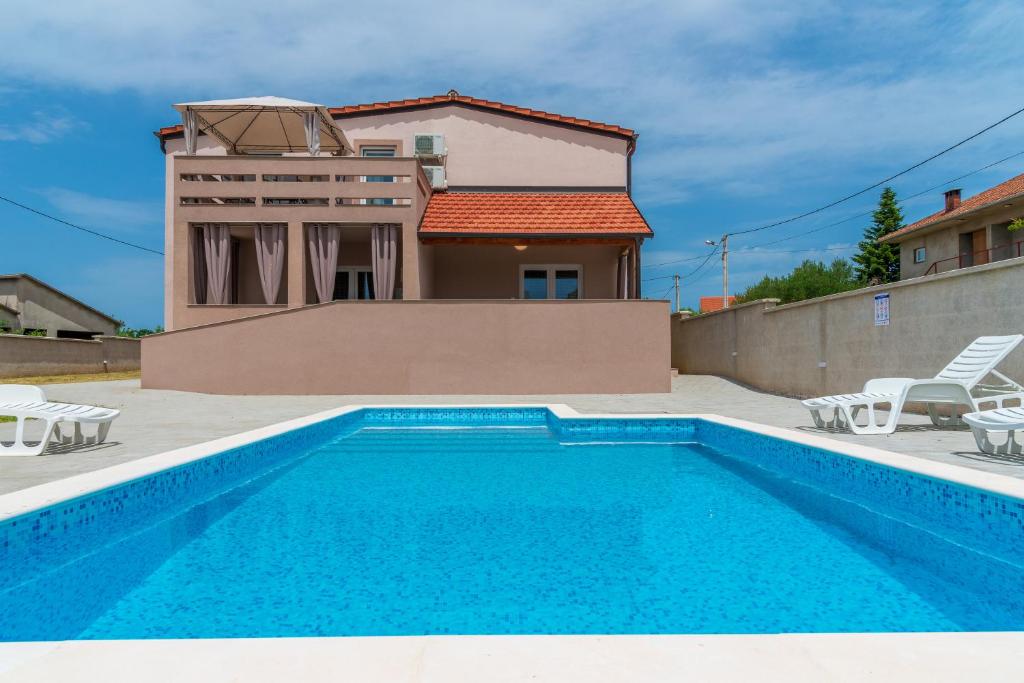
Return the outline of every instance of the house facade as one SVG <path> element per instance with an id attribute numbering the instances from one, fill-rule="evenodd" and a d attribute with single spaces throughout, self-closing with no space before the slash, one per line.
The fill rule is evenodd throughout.
<path id="1" fill-rule="evenodd" d="M 1008 230 L 1012 221 L 1024 215 L 1024 173 L 969 198 L 962 200 L 960 189 L 953 189 L 944 193 L 943 209 L 884 237 L 880 241 L 900 245 L 901 280 L 1024 256 L 1024 232 Z"/>
<path id="2" fill-rule="evenodd" d="M 62 291 L 30 275 L 18 274 L 0 275 L 0 330 L 21 330 L 25 332 L 41 331 L 54 338 L 90 339 L 96 336 L 114 336 L 121 324 L 118 320 L 93 308 Z"/>
<path id="3" fill-rule="evenodd" d="M 626 128 L 460 96 L 453 92 L 443 96 L 328 109 L 320 139 L 338 140 L 331 154 L 310 155 L 301 131 L 275 139 L 276 130 L 268 129 L 263 143 L 233 146 L 235 131 L 218 130 L 263 114 L 277 115 L 282 106 L 262 107 L 258 97 L 233 105 L 196 103 L 184 107 L 199 114 L 194 152 L 187 154 L 184 125 L 159 130 L 166 167 L 166 273 L 165 326 L 170 330 L 342 299 L 399 300 L 466 299 L 638 299 L 641 244 L 654 234 L 630 198 L 630 165 L 638 136 Z M 279 248 L 285 256 L 276 268 L 257 257 Z"/>
<path id="4" fill-rule="evenodd" d="M 223 393 L 603 393 L 669 390 L 668 303 L 641 300 L 641 249 L 654 234 L 632 200 L 631 166 L 638 135 L 628 128 L 463 96 L 454 91 L 441 96 L 331 108 L 276 97 L 177 104 L 183 124 L 157 130 L 166 167 L 165 332 L 143 341 L 143 386 Z"/>

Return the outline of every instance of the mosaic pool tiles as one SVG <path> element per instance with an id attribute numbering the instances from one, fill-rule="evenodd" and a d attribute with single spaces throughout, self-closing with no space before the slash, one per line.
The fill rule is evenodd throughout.
<path id="1" fill-rule="evenodd" d="M 204 528 L 231 506 L 227 492 L 273 479 L 307 454 L 365 427 L 545 427 L 561 442 L 685 443 L 706 446 L 733 462 L 741 476 L 760 477 L 765 472 L 816 488 L 805 496 L 790 484 L 785 495 L 792 506 L 806 505 L 806 515 L 825 519 L 865 538 L 877 539 L 881 546 L 904 549 L 935 573 L 966 587 L 983 582 L 1007 597 L 1007 606 L 1024 611 L 1024 572 L 1020 571 L 1024 554 L 1024 501 L 994 494 L 720 424 L 689 418 L 559 418 L 544 407 L 486 408 L 446 407 L 366 408 L 227 451 L 0 523 L 0 587 L 34 586 L 39 610 L 55 609 L 76 590 L 73 577 L 63 576 L 64 585 L 43 586 L 35 579 L 72 557 L 83 558 L 90 574 L 108 577 L 109 595 L 101 590 L 80 602 L 75 618 L 68 620 L 66 637 L 72 637 L 97 614 L 126 581 L 145 577 L 157 563 L 189 539 L 192 528 Z M 17 632 L 27 632 L 25 623 L 38 616 L 14 614 L 0 620 Z M 155 524 L 176 516 L 173 535 L 151 534 Z M 118 548 L 136 558 L 129 567 L 119 560 Z M 148 548 L 148 552 L 131 553 L 133 548 Z M 772 486 L 758 478 L 758 487 Z"/>
<path id="2" fill-rule="evenodd" d="M 610 438 L 634 440 L 648 438 L 655 440 L 668 439 L 682 441 L 690 441 L 694 439 L 695 431 L 695 421 L 691 419 L 610 418 L 595 419 L 579 418 L 559 418 L 550 414 L 548 421 L 548 425 L 552 432 L 562 439 L 583 438 Z"/>
<path id="3" fill-rule="evenodd" d="M 983 542 L 1001 559 L 1019 564 L 1024 556 L 1024 501 L 921 475 L 813 447 L 706 421 L 699 421 L 696 439 L 721 451 L 771 470 L 817 486 L 839 497 L 862 503 L 922 527 L 937 529 L 950 538 L 974 547 Z"/>
<path id="4" fill-rule="evenodd" d="M 404 427 L 437 425 L 452 426 L 499 425 L 504 426 L 541 426 L 546 425 L 550 412 L 546 407 L 494 407 L 482 408 L 438 406 L 434 407 L 421 407 L 416 406 L 395 408 L 365 408 L 359 411 L 362 426 L 385 426 L 398 424 Z"/>
<path id="5" fill-rule="evenodd" d="M 269 471 L 313 448 L 352 431 L 359 419 L 358 414 L 349 414 L 248 444 L 14 518 L 0 522 L 0 585 L 8 586 L 30 577 L 52 565 L 62 563 L 67 556 L 85 553 L 97 545 L 144 527 Z M 6 561 L 11 557 L 17 557 L 17 561 Z"/>

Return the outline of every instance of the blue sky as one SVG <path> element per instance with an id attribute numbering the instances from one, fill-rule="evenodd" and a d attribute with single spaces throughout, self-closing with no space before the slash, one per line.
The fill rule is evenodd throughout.
<path id="1" fill-rule="evenodd" d="M 847 194 L 909 165 L 1024 106 L 1023 4 L 1019 2 L 868 2 L 705 0 L 684 3 L 554 2 L 489 3 L 455 0 L 443 3 L 198 1 L 163 3 L 92 0 L 24 4 L 0 28 L 0 194 L 118 237 L 162 250 L 163 162 L 152 130 L 177 121 L 172 102 L 270 94 L 337 105 L 438 94 L 456 87 L 461 93 L 629 126 L 641 132 L 634 164 L 634 196 L 658 235 L 644 250 L 647 265 L 704 255 L 703 240 L 794 215 Z M 136 326 L 154 326 L 162 319 L 162 259 L 98 240 L 0 203 L 0 272 L 29 272 Z M 868 219 L 854 220 L 770 246 L 757 245 L 812 230 L 873 208 L 874 192 L 809 219 L 732 240 L 731 283 L 737 291 L 766 274 L 785 272 L 804 259 L 849 255 Z M 1024 115 L 892 184 L 905 197 L 1024 149 Z M 1024 171 L 1024 155 L 961 181 L 966 196 Z M 683 305 L 721 290 L 718 258 L 683 284 Z M 940 208 L 941 188 L 904 206 L 910 221 Z M 689 273 L 699 262 L 645 268 L 645 278 Z M 647 281 L 645 294 L 663 296 L 671 280 Z"/>

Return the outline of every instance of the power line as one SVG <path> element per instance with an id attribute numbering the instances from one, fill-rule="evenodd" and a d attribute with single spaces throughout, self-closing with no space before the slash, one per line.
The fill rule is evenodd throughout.
<path id="1" fill-rule="evenodd" d="M 719 249 L 719 245 L 716 245 L 714 249 L 708 254 L 704 260 L 698 267 L 686 274 L 681 276 L 685 282 L 687 280 L 704 268 L 713 256 L 718 253 Z"/>
<path id="2" fill-rule="evenodd" d="M 84 232 L 116 243 L 158 255 L 163 256 L 163 252 L 117 238 L 70 222 L 25 205 L 0 195 L 0 200 L 43 217 Z"/>
<path id="3" fill-rule="evenodd" d="M 939 184 L 920 191 L 897 200 L 897 203 L 902 205 L 911 200 L 1006 162 L 1010 160 L 1024 155 L 1024 150 L 1012 154 Z M 862 217 L 871 216 L 874 212 L 874 208 L 813 229 L 791 234 L 775 240 L 758 244 L 751 247 L 769 246 L 822 231 Z M 705 256 L 700 255 L 656 264 L 643 265 L 644 268 L 656 268 L 670 265 L 698 260 Z"/>
<path id="4" fill-rule="evenodd" d="M 1024 155 L 1024 150 L 1022 150 L 996 161 L 926 189 L 897 200 L 897 204 L 903 205 L 908 201 L 916 198 L 986 170 L 1020 156 Z M 753 247 L 768 246 L 811 234 L 860 218 L 872 215 L 875 209 L 866 211 L 814 229 L 797 233 L 775 240 L 758 244 Z"/>
<path id="5" fill-rule="evenodd" d="M 829 251 L 839 251 L 853 249 L 859 245 L 853 244 L 844 246 L 816 248 L 789 250 L 763 250 L 756 247 L 751 247 L 739 250 L 731 251 L 730 255 L 749 253 L 772 254 L 795 253 Z"/>
<path id="6" fill-rule="evenodd" d="M 1024 112 L 1024 108 L 1020 108 L 1007 116 L 921 161 L 903 170 L 858 191 L 817 208 L 789 218 L 746 230 L 731 232 L 730 235 L 740 235 L 760 231 L 796 221 L 821 212 L 879 187 L 928 163 L 963 145 Z"/>

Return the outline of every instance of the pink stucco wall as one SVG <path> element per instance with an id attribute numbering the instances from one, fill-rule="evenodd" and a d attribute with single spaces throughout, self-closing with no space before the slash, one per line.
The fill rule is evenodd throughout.
<path id="1" fill-rule="evenodd" d="M 337 302 L 148 336 L 142 342 L 142 387 L 224 394 L 477 394 L 650 393 L 670 391 L 669 311 L 662 301 L 396 301 L 392 302 Z"/>
<path id="2" fill-rule="evenodd" d="M 614 136 L 514 117 L 455 105 L 344 118 L 336 121 L 350 140 L 400 139 L 405 150 L 413 150 L 413 137 L 418 134 L 444 135 L 448 152 L 446 170 L 449 185 L 456 186 L 549 186 L 625 187 L 627 183 L 627 138 Z"/>

